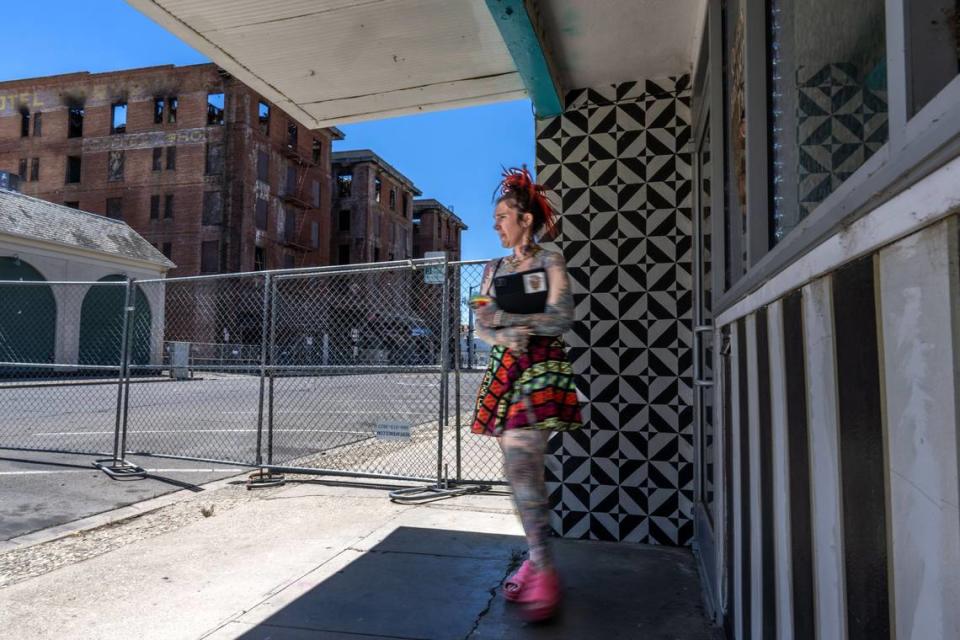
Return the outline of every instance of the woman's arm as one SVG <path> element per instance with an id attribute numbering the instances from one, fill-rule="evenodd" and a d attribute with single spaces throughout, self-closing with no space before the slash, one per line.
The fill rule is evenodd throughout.
<path id="1" fill-rule="evenodd" d="M 501 311 L 493 305 L 484 310 L 483 317 L 488 325 L 506 328 L 521 326 L 532 328 L 533 332 L 549 335 L 561 335 L 573 325 L 574 304 L 564 259 L 561 254 L 551 252 L 545 256 L 544 267 L 548 282 L 548 298 L 543 312 L 535 314 L 514 314 Z"/>
<path id="2" fill-rule="evenodd" d="M 525 350 L 530 332 L 528 326 L 520 325 L 505 327 L 499 327 L 492 324 L 493 314 L 484 312 L 488 308 L 496 309 L 495 303 L 491 303 L 487 306 L 476 311 L 476 336 L 491 345 L 502 345 L 512 350 L 519 351 Z M 482 295 L 489 295 L 497 262 L 488 262 L 484 270 L 480 291 Z"/>

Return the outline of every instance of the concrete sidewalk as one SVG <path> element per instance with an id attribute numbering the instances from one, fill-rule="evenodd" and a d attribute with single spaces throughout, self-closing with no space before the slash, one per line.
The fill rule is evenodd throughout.
<path id="1" fill-rule="evenodd" d="M 549 625 L 526 625 L 499 593 L 499 586 L 520 560 L 524 546 L 520 527 L 507 494 L 476 494 L 419 505 L 391 504 L 385 488 L 361 483 L 341 484 L 310 481 L 251 492 L 236 484 L 219 483 L 217 488 L 126 520 L 0 554 L 0 600 L 0 626 L 4 637 L 18 638 L 269 639 L 373 640 L 379 638 L 429 639 L 572 638 L 716 639 L 720 634 L 704 618 L 693 560 L 688 550 L 621 544 L 559 540 L 555 546 L 564 581 L 565 605 L 560 617 Z"/>

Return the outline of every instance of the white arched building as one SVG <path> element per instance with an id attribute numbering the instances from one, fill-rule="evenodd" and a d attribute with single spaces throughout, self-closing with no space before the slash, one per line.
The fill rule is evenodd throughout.
<path id="1" fill-rule="evenodd" d="M 28 362 L 70 364 L 114 364 L 101 361 L 106 353 L 120 352 L 115 340 L 103 340 L 104 325 L 115 322 L 115 318 L 106 318 L 104 308 L 118 306 L 109 302 L 121 295 L 118 285 L 96 287 L 90 283 L 132 279 L 141 280 L 162 278 L 175 265 L 124 222 L 24 195 L 15 191 L 0 189 L 0 296 L 0 362 Z M 142 323 L 140 360 L 158 363 L 162 360 L 164 302 L 161 287 L 138 287 L 137 299 L 146 303 L 147 309 L 136 309 Z M 3 281 L 40 280 L 37 285 L 3 285 Z"/>

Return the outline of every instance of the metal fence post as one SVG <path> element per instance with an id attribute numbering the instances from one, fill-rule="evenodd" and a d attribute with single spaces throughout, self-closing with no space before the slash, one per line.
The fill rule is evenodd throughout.
<path id="1" fill-rule="evenodd" d="M 121 431 L 123 420 L 124 406 L 123 402 L 125 391 L 126 359 L 128 336 L 127 328 L 129 317 L 128 309 L 130 305 L 131 291 L 131 282 L 128 278 L 125 285 L 121 334 L 121 341 L 120 356 L 118 364 L 118 385 L 116 405 L 114 442 L 113 451 L 113 466 L 119 465 L 123 453 L 120 448 Z"/>
<path id="2" fill-rule="evenodd" d="M 443 269 L 442 298 L 441 307 L 441 347 L 440 351 L 441 367 L 439 420 L 438 429 L 437 468 L 438 486 L 443 486 L 443 430 L 447 421 L 446 410 L 446 398 L 448 390 L 449 350 L 449 272 L 447 260 L 444 256 Z"/>
<path id="3" fill-rule="evenodd" d="M 125 349 L 124 363 L 125 385 L 120 455 L 125 457 L 128 426 L 129 405 L 131 370 L 131 361 L 132 343 L 131 334 L 134 328 L 136 298 L 135 279 L 129 277 L 127 285 L 124 327 L 125 335 L 124 339 Z"/>
<path id="4" fill-rule="evenodd" d="M 264 288 L 262 306 L 262 314 L 260 368 L 259 392 L 257 426 L 257 437 L 255 466 L 262 466 L 262 443 L 264 408 L 265 380 L 266 374 L 267 352 L 269 307 L 271 303 L 270 295 L 271 291 L 271 274 L 266 272 L 264 280 Z"/>
<path id="5" fill-rule="evenodd" d="M 113 458 L 97 460 L 92 464 L 112 477 L 143 477 L 147 474 L 144 469 L 125 460 L 127 427 L 128 421 L 130 373 L 130 363 L 132 319 L 134 308 L 131 300 L 134 289 L 134 279 L 127 278 L 125 288 L 121 333 L 121 351 L 119 365 L 118 388 L 115 424 Z"/>
<path id="6" fill-rule="evenodd" d="M 270 310 L 270 348 L 268 380 L 269 387 L 268 406 L 267 454 L 267 464 L 272 466 L 273 462 L 274 420 L 274 382 L 276 362 L 276 327 L 277 305 L 277 295 L 276 282 L 271 280 L 271 298 L 272 302 Z"/>
<path id="7" fill-rule="evenodd" d="M 461 391 L 461 327 L 460 322 L 462 310 L 462 301 L 460 296 L 462 291 L 461 270 L 460 265 L 455 265 L 455 283 L 454 292 L 457 306 L 456 321 L 456 343 L 454 364 L 455 370 L 455 391 L 454 396 L 455 400 L 456 460 L 456 481 L 460 482 L 462 478 L 461 450 L 462 438 L 461 406 L 462 402 Z"/>

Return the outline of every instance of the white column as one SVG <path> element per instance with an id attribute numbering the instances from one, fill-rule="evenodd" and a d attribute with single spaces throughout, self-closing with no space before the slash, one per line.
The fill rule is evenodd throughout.
<path id="1" fill-rule="evenodd" d="M 748 400 L 748 436 L 750 480 L 750 529 L 749 536 L 751 552 L 750 576 L 752 627 L 751 638 L 763 638 L 763 603 L 764 599 L 763 586 L 763 555 L 762 522 L 763 511 L 761 486 L 762 482 L 760 444 L 759 403 L 759 385 L 757 361 L 758 352 L 756 324 L 756 313 L 746 316 L 746 340 Z"/>
<path id="2" fill-rule="evenodd" d="M 787 414 L 784 337 L 783 332 L 783 303 L 779 300 L 768 306 L 768 333 L 769 339 L 772 451 L 772 464 L 774 540 L 774 568 L 775 572 L 777 640 L 793 640 L 792 559 L 790 517 L 791 511 L 789 473 L 789 453 L 787 433 Z"/>
<path id="3" fill-rule="evenodd" d="M 741 529 L 743 506 L 741 496 L 741 465 L 747 462 L 740 459 L 740 425 L 741 415 L 739 369 L 746 364 L 739 361 L 739 335 L 737 323 L 731 323 L 731 423 L 729 431 L 731 438 L 731 457 L 732 529 L 732 535 L 733 587 L 733 592 L 730 596 L 730 601 L 733 605 L 734 627 L 734 635 L 737 640 L 744 637 L 744 630 L 750 622 L 743 619 L 743 605 L 741 597 L 744 583 L 750 576 L 743 576 L 742 567 L 741 539 L 750 533 Z"/>
<path id="4" fill-rule="evenodd" d="M 839 459 L 839 432 L 836 361 L 832 301 L 832 281 L 828 275 L 804 287 L 802 300 L 807 381 L 807 398 L 810 446 L 815 602 L 817 639 L 825 640 L 845 640 L 847 634 L 841 493 Z"/>
<path id="5" fill-rule="evenodd" d="M 958 223 L 954 217 L 902 240 L 879 253 L 879 293 L 882 334 L 884 391 L 886 398 L 886 440 L 891 502 L 889 511 L 892 545 L 894 628 L 898 640 L 916 640 L 960 638 L 960 520 L 958 488 L 958 345 L 958 314 L 960 307 L 958 276 Z"/>

